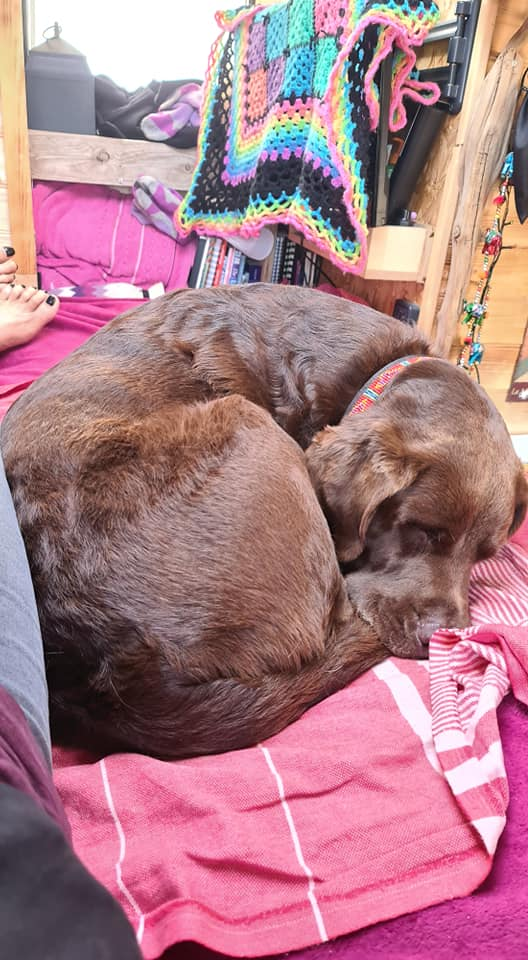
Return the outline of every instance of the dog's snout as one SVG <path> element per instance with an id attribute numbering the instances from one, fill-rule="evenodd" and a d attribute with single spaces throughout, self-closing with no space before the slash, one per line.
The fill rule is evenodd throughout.
<path id="1" fill-rule="evenodd" d="M 468 605 L 467 601 L 457 600 L 453 600 L 441 605 L 437 605 L 434 609 L 428 610 L 420 619 L 418 623 L 416 632 L 417 638 L 424 646 L 428 645 L 431 638 L 437 630 L 450 628 L 455 629 L 462 629 L 468 626 L 470 621 Z"/>

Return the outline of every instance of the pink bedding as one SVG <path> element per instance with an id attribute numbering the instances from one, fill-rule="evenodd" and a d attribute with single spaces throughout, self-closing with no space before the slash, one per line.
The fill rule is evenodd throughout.
<path id="1" fill-rule="evenodd" d="M 122 903 L 136 929 L 145 957 L 157 957 L 172 945 L 194 939 L 226 954 L 254 956 L 292 950 L 377 924 L 332 946 L 316 948 L 313 957 L 455 957 L 457 942 L 464 957 L 502 957 L 505 936 L 509 960 L 524 956 L 528 926 L 521 908 L 528 865 L 528 826 L 519 797 L 512 797 L 514 839 L 508 840 L 513 873 L 503 864 L 497 883 L 489 873 L 505 822 L 509 794 L 496 711 L 511 682 L 516 698 L 528 702 L 528 528 L 527 524 L 499 557 L 476 567 L 472 583 L 473 628 L 463 633 L 438 633 L 431 646 L 431 665 L 391 659 L 315 708 L 280 735 L 249 751 L 171 764 L 136 756 L 89 758 L 57 751 L 56 783 L 66 805 L 79 854 Z M 113 315 L 138 302 L 70 300 L 62 304 L 59 316 L 31 345 L 0 356 L 0 401 L 6 405 L 17 390 L 80 343 Z M 507 771 L 520 790 L 528 789 L 525 710 L 509 701 L 502 715 L 510 766 Z M 175 947 L 174 956 L 206 956 L 202 947 Z M 441 902 L 468 894 L 484 882 L 477 895 L 448 905 Z M 429 931 L 431 942 L 419 947 L 418 929 Z M 429 906 L 419 914 L 399 916 Z"/>
<path id="2" fill-rule="evenodd" d="M 37 260 L 41 287 L 50 290 L 71 285 L 82 285 L 91 282 L 128 282 L 143 290 L 160 281 L 167 291 L 186 285 L 196 249 L 196 241 L 183 245 L 149 225 L 140 224 L 132 213 L 133 197 L 103 186 L 36 182 L 33 191 L 33 202 L 37 248 Z"/>
<path id="3" fill-rule="evenodd" d="M 23 346 L 0 353 L 0 421 L 13 401 L 39 376 L 79 346 L 99 329 L 120 313 L 138 306 L 142 302 L 137 300 L 121 300 L 86 298 L 75 298 L 62 301 L 57 315 L 52 322 L 41 331 L 34 340 Z"/>
<path id="4" fill-rule="evenodd" d="M 309 712 L 283 732 L 251 750 L 169 764 L 137 755 L 120 755 L 92 760 L 57 751 L 56 783 L 70 817 L 76 849 L 89 868 L 121 902 L 135 928 L 146 958 L 155 958 L 176 941 L 194 940 L 233 956 L 261 956 L 323 942 L 374 923 L 472 892 L 487 877 L 506 818 L 508 791 L 496 710 L 513 680 L 515 696 L 528 703 L 528 555 L 518 541 L 503 549 L 500 557 L 476 567 L 470 591 L 474 627 L 464 632 L 439 632 L 431 643 L 430 664 L 391 658 Z"/>

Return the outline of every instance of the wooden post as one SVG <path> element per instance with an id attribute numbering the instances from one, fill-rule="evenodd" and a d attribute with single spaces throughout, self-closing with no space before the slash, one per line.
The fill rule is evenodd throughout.
<path id="1" fill-rule="evenodd" d="M 435 229 L 430 255 L 428 275 L 424 286 L 420 309 L 419 327 L 429 336 L 434 336 L 438 299 L 441 285 L 443 269 L 446 259 L 461 181 L 462 169 L 461 158 L 463 145 L 472 121 L 487 68 L 496 20 L 499 9 L 499 0 L 483 0 L 476 32 L 464 100 L 459 120 L 453 153 L 449 165 L 442 195 L 439 199 L 439 214 Z"/>
<path id="2" fill-rule="evenodd" d="M 461 162 L 462 180 L 453 222 L 451 261 L 443 301 L 437 316 L 435 348 L 446 356 L 454 339 L 464 296 L 471 275 L 472 261 L 480 236 L 483 211 L 494 181 L 498 178 L 507 151 L 516 104 L 519 81 L 522 68 L 517 49 L 528 34 L 528 18 L 499 55 L 484 80 L 481 95 L 476 105 L 472 128 L 468 131 L 462 151 Z"/>
<path id="3" fill-rule="evenodd" d="M 29 154 L 23 44 L 22 6 L 20 0 L 0 0 L 0 108 L 2 112 L 3 136 L 11 234 L 10 241 L 15 250 L 19 268 L 18 277 L 34 281 L 36 277 L 36 261 Z"/>

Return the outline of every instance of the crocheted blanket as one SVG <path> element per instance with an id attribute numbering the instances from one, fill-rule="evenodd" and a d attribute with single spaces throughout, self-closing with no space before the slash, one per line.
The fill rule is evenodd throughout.
<path id="1" fill-rule="evenodd" d="M 367 216 L 372 172 L 372 139 L 379 120 L 379 92 L 375 77 L 383 59 L 393 53 L 393 79 L 389 129 L 401 129 L 406 123 L 403 96 L 422 102 L 434 102 L 440 94 L 435 84 L 419 82 L 414 75 L 416 50 L 439 15 L 435 0 L 279 0 L 273 3 L 217 14 L 217 21 L 224 31 L 212 47 L 204 91 L 198 149 L 198 162 L 190 189 L 177 214 L 177 227 L 185 233 L 193 229 L 205 235 L 256 235 L 262 225 L 279 222 L 293 225 L 325 256 L 346 272 L 362 272 L 366 257 Z"/>

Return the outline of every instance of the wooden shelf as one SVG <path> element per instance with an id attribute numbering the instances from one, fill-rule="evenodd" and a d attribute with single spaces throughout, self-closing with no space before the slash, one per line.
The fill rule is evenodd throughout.
<path id="1" fill-rule="evenodd" d="M 425 282 L 433 234 L 432 228 L 427 225 L 416 225 L 412 226 L 381 226 L 370 229 L 368 237 L 368 254 L 366 268 L 362 275 L 365 279 L 410 282 L 421 284 Z M 312 252 L 319 254 L 319 250 L 308 241 L 296 230 L 290 227 L 288 233 L 291 239 Z"/>
<path id="2" fill-rule="evenodd" d="M 130 140 L 97 136 L 30 130 L 29 137 L 31 178 L 49 181 L 87 183 L 124 188 L 131 188 L 138 176 L 147 173 L 167 185 L 184 191 L 190 186 L 192 174 L 196 163 L 196 153 L 195 149 L 179 150 L 162 143 L 140 140 Z"/>
<path id="3" fill-rule="evenodd" d="M 386 226 L 374 227 L 369 231 L 367 264 L 363 275 L 366 280 L 381 280 L 415 282 L 421 284 L 425 282 L 433 234 L 431 226 L 414 224 L 414 226 Z"/>

